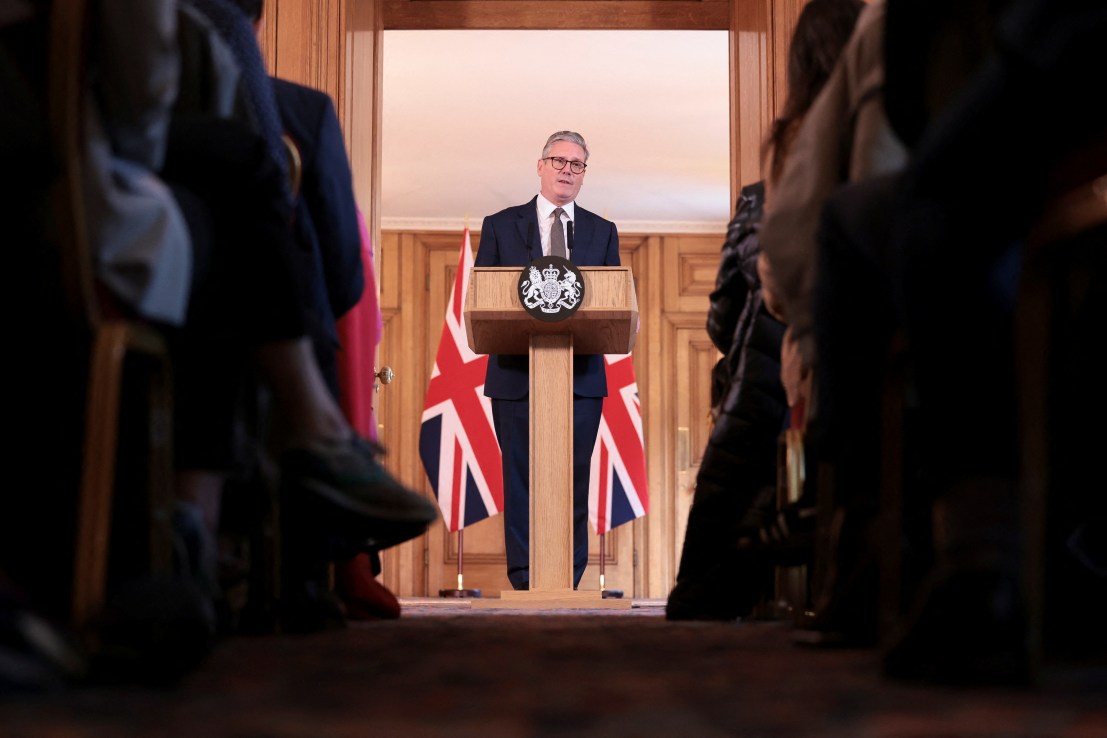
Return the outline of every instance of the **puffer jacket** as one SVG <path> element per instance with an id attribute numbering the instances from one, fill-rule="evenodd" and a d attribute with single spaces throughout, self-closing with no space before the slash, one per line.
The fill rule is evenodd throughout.
<path id="1" fill-rule="evenodd" d="M 773 377 L 760 376 L 766 371 L 773 372 L 774 366 L 767 366 L 760 360 L 743 371 L 743 356 L 752 336 L 756 320 L 769 321 L 762 328 L 754 345 L 768 355 L 769 361 L 779 363 L 779 346 L 772 335 L 781 324 L 768 315 L 764 308 L 761 286 L 757 270 L 757 262 L 760 251 L 758 236 L 764 203 L 764 182 L 743 186 L 722 248 L 715 290 L 711 293 L 706 328 L 713 343 L 724 355 L 713 369 L 711 418 L 713 423 L 717 422 L 733 382 L 751 369 L 755 370 L 754 381 L 768 380 L 771 385 Z M 773 376 L 779 377 L 779 364 Z"/>
<path id="2" fill-rule="evenodd" d="M 726 238 L 722 247 L 715 289 L 710 295 L 710 303 L 706 326 L 708 334 L 717 348 L 726 355 L 729 351 L 740 315 L 744 310 L 749 293 L 759 288 L 756 266 L 759 249 L 757 232 L 763 211 L 764 197 L 764 182 L 743 186 L 736 203 L 734 215 L 728 226 Z"/>
<path id="3" fill-rule="evenodd" d="M 758 233 L 764 198 L 763 183 L 743 187 L 723 247 L 716 288 L 713 293 L 706 327 L 714 343 L 724 354 L 714 369 L 713 425 L 697 477 L 677 579 L 668 603 L 669 618 L 733 618 L 744 614 L 767 593 L 772 581 L 772 564 L 751 567 L 735 558 L 738 538 L 766 524 L 775 511 L 777 441 L 787 419 L 787 404 L 780 378 L 780 349 L 785 327 L 764 308 L 756 264 L 759 252 Z"/>

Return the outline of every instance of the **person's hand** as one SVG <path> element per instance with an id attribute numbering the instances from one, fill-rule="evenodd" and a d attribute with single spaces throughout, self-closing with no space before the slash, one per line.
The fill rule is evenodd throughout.
<path id="1" fill-rule="evenodd" d="M 795 407 L 806 400 L 810 390 L 810 372 L 804 369 L 798 345 L 790 327 L 785 331 L 781 346 L 781 381 L 785 391 L 789 408 Z"/>
<path id="2" fill-rule="evenodd" d="M 782 322 L 787 322 L 785 318 L 784 307 L 780 300 L 776 282 L 772 269 L 764 252 L 758 254 L 757 267 L 758 277 L 761 283 L 762 297 L 764 305 L 771 315 Z"/>

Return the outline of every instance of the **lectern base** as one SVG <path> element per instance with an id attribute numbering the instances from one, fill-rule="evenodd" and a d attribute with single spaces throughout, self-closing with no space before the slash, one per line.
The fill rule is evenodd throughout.
<path id="1" fill-rule="evenodd" d="M 550 610 L 557 609 L 631 609 L 632 600 L 604 599 L 599 591 L 579 591 L 567 590 L 533 591 L 522 591 L 504 590 L 499 599 L 488 599 L 474 600 L 471 604 L 471 608 L 486 609 Z"/>

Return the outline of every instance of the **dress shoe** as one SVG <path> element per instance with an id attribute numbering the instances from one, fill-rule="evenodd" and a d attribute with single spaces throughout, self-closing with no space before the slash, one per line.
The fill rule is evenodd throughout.
<path id="1" fill-rule="evenodd" d="M 740 572 L 737 565 L 721 565 L 699 573 L 694 577 L 679 578 L 667 599 L 665 615 L 668 621 L 731 621 L 749 616 L 755 607 L 771 590 L 771 569 L 762 568 L 759 572 Z M 756 582 L 750 580 L 751 575 L 760 580 Z"/>
<path id="2" fill-rule="evenodd" d="M 346 440 L 315 439 L 286 451 L 282 459 L 282 485 L 287 489 L 298 488 L 308 493 L 333 520 L 337 526 L 388 546 L 419 535 L 437 518 L 437 507 L 422 495 L 405 487 L 376 460 L 377 451 L 369 442 L 355 436 Z"/>
<path id="3" fill-rule="evenodd" d="M 808 563 L 812 555 L 815 524 L 814 509 L 792 504 L 784 507 L 763 526 L 743 528 L 737 531 L 735 540 L 730 549 L 694 567 L 682 563 L 682 569 L 667 601 L 665 618 L 672 620 L 724 621 L 750 617 L 759 603 L 772 594 L 774 569 L 778 566 L 795 566 Z"/>

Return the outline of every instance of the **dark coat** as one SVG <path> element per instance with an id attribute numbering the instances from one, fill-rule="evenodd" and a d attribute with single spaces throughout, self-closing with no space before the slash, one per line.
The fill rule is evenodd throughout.
<path id="1" fill-rule="evenodd" d="M 295 272 L 302 293 L 308 296 L 307 313 L 317 360 L 332 391 L 337 394 L 338 386 L 335 353 L 339 347 L 336 321 L 359 301 L 365 286 L 359 227 L 350 167 L 340 124 L 332 101 L 325 92 L 273 77 L 273 91 L 284 132 L 295 144 L 301 160 L 301 182 L 294 201 L 294 229 L 300 248 Z"/>
<path id="2" fill-rule="evenodd" d="M 765 310 L 756 264 L 759 253 L 758 233 L 764 196 L 762 182 L 743 187 L 723 247 L 716 289 L 712 294 L 706 330 L 724 356 L 716 365 L 713 414 L 716 418 L 699 468 L 675 587 L 668 600 L 668 616 L 678 619 L 688 617 L 733 618 L 745 614 L 767 593 L 772 581 L 771 565 L 742 565 L 736 557 L 738 538 L 763 525 L 775 509 L 776 447 L 787 418 L 787 403 L 780 377 L 780 349 L 785 327 Z"/>
<path id="3" fill-rule="evenodd" d="M 742 189 L 724 244 L 719 276 L 708 317 L 708 331 L 725 356 L 717 365 L 723 375 L 715 425 L 711 432 L 697 483 L 696 500 L 701 496 L 701 488 L 716 482 L 730 488 L 749 486 L 750 491 L 775 484 L 777 439 L 786 424 L 787 403 L 780 377 L 780 350 L 785 326 L 765 310 L 756 264 L 760 252 L 758 233 L 764 198 L 764 186 L 760 182 Z M 739 507 L 749 507 L 753 497 L 747 497 Z M 741 519 L 745 510 L 732 511 Z"/>
<path id="4" fill-rule="evenodd" d="M 711 293 L 706 329 L 713 343 L 724 355 L 717 363 L 713 371 L 712 398 L 712 418 L 717 421 L 722 402 L 737 371 L 743 347 L 747 343 L 752 322 L 762 305 L 760 282 L 757 271 L 757 262 L 760 251 L 758 233 L 764 205 L 764 183 L 758 182 L 743 188 L 736 203 L 734 215 L 728 226 L 727 233 L 722 249 L 715 290 Z"/>

